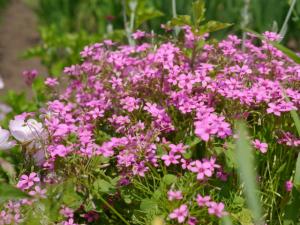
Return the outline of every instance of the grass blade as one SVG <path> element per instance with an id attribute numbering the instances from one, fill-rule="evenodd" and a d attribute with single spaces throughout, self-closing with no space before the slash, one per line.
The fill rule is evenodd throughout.
<path id="1" fill-rule="evenodd" d="M 252 211 L 253 219 L 254 217 L 255 224 L 263 224 L 262 213 L 262 207 L 259 199 L 258 189 L 256 181 L 256 176 L 254 162 L 254 157 L 252 153 L 253 151 L 249 142 L 247 138 L 247 134 L 246 127 L 245 123 L 239 122 L 237 124 L 237 133 L 239 138 L 236 142 L 236 151 L 238 170 L 240 176 L 240 180 L 244 185 L 244 191 L 249 209 Z"/>

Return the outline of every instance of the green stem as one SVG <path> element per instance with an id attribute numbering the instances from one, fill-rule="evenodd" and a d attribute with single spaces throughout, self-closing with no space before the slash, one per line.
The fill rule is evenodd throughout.
<path id="1" fill-rule="evenodd" d="M 172 10 L 173 18 L 177 18 L 176 5 L 176 0 L 172 0 Z M 175 36 L 177 37 L 179 33 L 179 29 L 176 25 L 175 30 Z"/>
<path id="2" fill-rule="evenodd" d="M 109 204 L 106 200 L 101 197 L 103 196 L 99 196 L 99 199 L 113 212 L 127 225 L 130 225 L 130 223 L 128 223 L 124 217 L 117 211 L 116 210 L 116 209 Z"/>
<path id="3" fill-rule="evenodd" d="M 122 0 L 123 14 L 123 20 L 125 32 L 128 40 L 128 42 L 132 47 L 133 45 L 133 39 L 131 37 L 130 27 L 128 25 L 127 17 L 126 2 L 125 0 Z"/>

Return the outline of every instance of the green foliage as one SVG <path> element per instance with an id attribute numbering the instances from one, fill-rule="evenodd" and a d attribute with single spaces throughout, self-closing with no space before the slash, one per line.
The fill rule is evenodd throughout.
<path id="1" fill-rule="evenodd" d="M 19 189 L 9 184 L 4 183 L 0 183 L 0 203 L 2 203 L 8 200 L 16 200 L 24 198 L 29 198 L 30 196 L 26 193 L 23 192 Z"/>

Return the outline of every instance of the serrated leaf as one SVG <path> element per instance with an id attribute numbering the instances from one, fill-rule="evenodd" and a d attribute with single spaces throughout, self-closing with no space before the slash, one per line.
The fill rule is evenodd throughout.
<path id="1" fill-rule="evenodd" d="M 209 33 L 224 29 L 229 27 L 233 25 L 232 24 L 219 22 L 217 21 L 208 21 L 208 22 L 200 27 L 198 34 L 200 34 L 200 35 L 205 33 Z"/>
<path id="2" fill-rule="evenodd" d="M 205 4 L 204 0 L 198 0 L 194 2 L 193 1 L 192 9 L 193 7 L 193 11 L 194 19 L 196 23 L 197 24 L 198 24 L 204 20 L 205 18 Z"/>
<path id="3" fill-rule="evenodd" d="M 170 23 L 172 27 L 177 26 L 192 25 L 191 17 L 188 15 L 181 15 L 177 16 L 178 17 L 172 19 Z"/>
<path id="4" fill-rule="evenodd" d="M 63 191 L 62 200 L 65 205 L 67 205 L 72 208 L 77 208 L 81 205 L 82 201 L 81 197 L 77 194 L 75 190 L 74 185 L 72 182 L 68 182 L 64 184 Z"/>
<path id="5" fill-rule="evenodd" d="M 111 184 L 112 183 L 106 181 L 102 179 L 99 179 L 95 181 L 93 186 L 94 186 L 96 192 L 99 192 L 106 193 L 106 194 L 114 192 L 115 188 L 115 186 Z"/>

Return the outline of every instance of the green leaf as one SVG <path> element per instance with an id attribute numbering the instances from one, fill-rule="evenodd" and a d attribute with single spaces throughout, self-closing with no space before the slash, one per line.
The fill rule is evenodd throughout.
<path id="1" fill-rule="evenodd" d="M 300 64 L 300 58 L 296 53 L 282 45 L 276 42 L 270 42 L 274 47 L 281 51 L 295 62 L 299 64 Z"/>
<path id="2" fill-rule="evenodd" d="M 160 11 L 152 8 L 149 8 L 142 11 L 139 11 L 139 14 L 138 12 L 135 24 L 136 28 L 137 28 L 147 21 L 148 21 L 155 18 L 160 17 L 164 15 L 165 14 Z"/>
<path id="3" fill-rule="evenodd" d="M 220 224 L 225 225 L 232 225 L 232 222 L 230 217 L 228 216 L 223 216 L 221 221 L 223 222 Z"/>
<path id="4" fill-rule="evenodd" d="M 147 211 L 154 210 L 158 208 L 158 206 L 157 202 L 151 199 L 144 199 L 141 201 L 140 208 L 143 211 Z"/>
<path id="5" fill-rule="evenodd" d="M 237 219 L 241 225 L 253 225 L 252 220 L 251 211 L 249 209 L 243 208 L 241 208 L 243 209 L 239 212 L 235 214 L 234 215 L 235 219 L 236 217 Z"/>
<path id="6" fill-rule="evenodd" d="M 192 148 L 196 146 L 197 144 L 201 142 L 201 139 L 197 138 L 199 137 L 195 137 L 191 140 L 187 141 L 187 146 L 188 144 L 190 148 Z"/>
<path id="7" fill-rule="evenodd" d="M 294 184 L 296 188 L 300 191 L 300 153 L 298 153 L 298 155 L 296 163 L 295 175 L 294 180 Z"/>
<path id="8" fill-rule="evenodd" d="M 97 179 L 94 183 L 94 185 L 93 185 L 96 191 L 98 192 L 107 193 L 105 194 L 113 193 L 115 190 L 115 186 L 109 182 L 106 181 L 102 179 Z"/>
<path id="9" fill-rule="evenodd" d="M 30 198 L 30 196 L 24 192 L 23 192 L 19 189 L 11 185 L 5 183 L 1 183 L 0 186 L 0 202 L 4 202 L 8 200 L 14 200 L 26 198 Z"/>
<path id="10" fill-rule="evenodd" d="M 162 180 L 166 185 L 170 185 L 176 182 L 177 178 L 175 175 L 171 174 L 166 174 L 162 179 Z"/>
<path id="11" fill-rule="evenodd" d="M 217 21 L 208 21 L 208 22 L 200 27 L 198 34 L 200 34 L 201 36 L 201 34 L 213 32 L 227 28 L 231 26 L 232 26 L 232 24 L 219 22 Z"/>
<path id="12" fill-rule="evenodd" d="M 295 188 L 294 188 L 292 192 L 292 196 L 288 204 L 285 208 L 285 210 L 284 225 L 294 225 L 299 224 L 296 222 L 299 222 L 300 208 L 300 191 Z"/>
<path id="13" fill-rule="evenodd" d="M 188 15 L 181 15 L 177 16 L 178 17 L 172 19 L 170 23 L 172 27 L 177 26 L 192 25 L 191 17 Z"/>
<path id="14" fill-rule="evenodd" d="M 193 11 L 194 19 L 196 23 L 197 24 L 198 24 L 204 20 L 205 18 L 205 13 L 206 9 L 205 8 L 205 4 L 204 0 L 198 0 L 194 2 L 193 3 L 192 7 Z"/>
<path id="15" fill-rule="evenodd" d="M 237 124 L 237 133 L 239 138 L 236 142 L 236 152 L 238 169 L 240 177 L 240 181 L 245 185 L 244 190 L 248 206 L 252 213 L 255 223 L 260 224 L 264 224 L 262 215 L 262 207 L 259 199 L 258 189 L 256 181 L 256 177 L 253 151 L 249 142 L 245 123 L 239 122 Z"/>
<path id="16" fill-rule="evenodd" d="M 75 189 L 73 182 L 67 182 L 66 184 L 65 182 L 63 189 L 63 193 L 62 200 L 65 205 L 67 205 L 72 208 L 77 208 L 81 205 L 82 201 L 81 197 L 78 195 Z"/>

